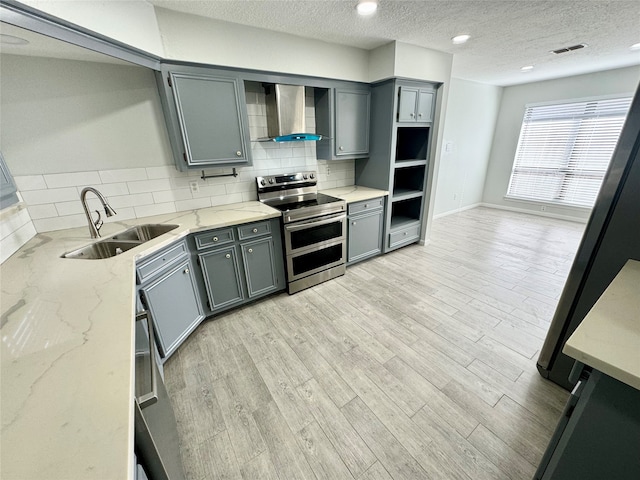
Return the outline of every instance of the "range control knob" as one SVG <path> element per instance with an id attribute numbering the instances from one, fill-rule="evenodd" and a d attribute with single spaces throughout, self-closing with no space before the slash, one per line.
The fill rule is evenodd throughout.
<path id="1" fill-rule="evenodd" d="M 309 175 L 310 179 L 314 179 L 315 178 L 315 174 L 313 173 L 312 173 Z"/>
<path id="2" fill-rule="evenodd" d="M 260 182 L 261 185 L 264 186 L 266 185 L 266 183 L 265 179 L 262 179 Z"/>
<path id="3" fill-rule="evenodd" d="M 303 177 L 304 180 L 307 180 L 308 179 L 308 175 L 306 174 L 304 174 Z"/>
<path id="4" fill-rule="evenodd" d="M 269 184 L 273 184 L 274 183 L 274 179 L 273 178 L 269 178 L 269 181 L 268 179 Z"/>

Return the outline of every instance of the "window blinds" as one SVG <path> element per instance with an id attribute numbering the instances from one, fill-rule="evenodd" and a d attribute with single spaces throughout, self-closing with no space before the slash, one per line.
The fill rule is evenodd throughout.
<path id="1" fill-rule="evenodd" d="M 564 104 L 529 106 L 525 112 L 507 194 L 507 198 L 548 202 L 557 204 L 590 207 L 594 204 L 604 176 L 616 145 L 631 103 L 631 97 L 577 102 Z"/>

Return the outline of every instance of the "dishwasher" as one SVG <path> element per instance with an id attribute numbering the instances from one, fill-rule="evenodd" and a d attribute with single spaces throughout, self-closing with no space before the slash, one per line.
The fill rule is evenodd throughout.
<path id="1" fill-rule="evenodd" d="M 167 391 L 159 371 L 153 325 L 150 312 L 144 311 L 136 315 L 135 334 L 135 398 L 134 402 L 136 475 L 136 480 L 184 480 L 185 476 L 180 455 L 178 436 L 174 412 L 169 400 Z"/>

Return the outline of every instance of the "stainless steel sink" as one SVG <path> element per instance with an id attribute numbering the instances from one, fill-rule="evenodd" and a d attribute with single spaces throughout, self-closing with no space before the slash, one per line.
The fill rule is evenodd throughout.
<path id="1" fill-rule="evenodd" d="M 62 255 L 63 258 L 84 259 L 99 259 L 110 258 L 142 244 L 140 241 L 114 241 L 107 240 L 94 243 L 66 253 Z"/>
<path id="2" fill-rule="evenodd" d="M 143 242 L 148 241 L 170 231 L 178 227 L 178 225 L 172 224 L 145 224 L 132 227 L 117 234 L 110 237 L 111 240 L 133 240 Z"/>
<path id="3" fill-rule="evenodd" d="M 80 259 L 103 259 L 112 257 L 131 249 L 178 227 L 178 225 L 172 224 L 146 224 L 129 228 L 104 240 L 93 243 L 66 253 L 62 255 L 63 258 Z"/>

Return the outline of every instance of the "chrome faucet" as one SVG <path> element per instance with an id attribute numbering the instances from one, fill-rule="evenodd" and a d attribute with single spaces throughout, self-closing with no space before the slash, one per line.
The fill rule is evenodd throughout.
<path id="1" fill-rule="evenodd" d="M 87 205 L 86 196 L 88 192 L 93 192 L 101 201 L 105 211 L 106 216 L 110 217 L 116 214 L 115 210 L 109 205 L 106 199 L 99 191 L 92 187 L 85 187 L 81 192 L 80 197 L 88 223 L 90 232 L 92 238 L 96 238 L 100 236 L 99 231 L 103 224 L 100 212 L 97 209 L 98 219 L 94 222 Z"/>

